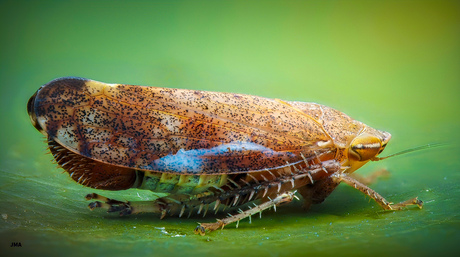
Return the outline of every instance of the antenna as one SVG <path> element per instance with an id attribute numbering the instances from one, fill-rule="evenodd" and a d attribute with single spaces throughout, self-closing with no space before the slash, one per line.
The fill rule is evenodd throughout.
<path id="1" fill-rule="evenodd" d="M 383 157 L 374 157 L 370 160 L 374 161 L 378 161 L 392 157 L 408 153 L 412 152 L 426 149 L 436 147 L 444 146 L 447 144 L 441 143 L 431 143 L 433 144 L 428 144 L 412 148 L 404 150 L 400 152 Z"/>

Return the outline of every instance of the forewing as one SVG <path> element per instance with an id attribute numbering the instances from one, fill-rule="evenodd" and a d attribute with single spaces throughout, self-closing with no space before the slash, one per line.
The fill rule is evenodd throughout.
<path id="1" fill-rule="evenodd" d="M 63 78 L 51 82 L 41 88 L 36 96 L 34 109 L 39 125 L 50 137 L 71 151 L 101 162 L 142 170 L 148 170 L 181 174 L 215 174 L 247 172 L 275 168 L 302 161 L 304 157 L 309 158 L 330 150 L 324 143 L 330 140 L 317 120 L 282 101 L 247 95 L 176 89 L 109 84 L 78 78 Z"/>

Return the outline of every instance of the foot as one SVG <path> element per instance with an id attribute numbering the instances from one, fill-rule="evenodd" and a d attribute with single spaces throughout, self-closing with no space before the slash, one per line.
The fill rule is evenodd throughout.
<path id="1" fill-rule="evenodd" d="M 213 223 L 201 223 L 194 229 L 194 233 L 197 234 L 201 234 L 199 235 L 203 236 L 206 234 L 206 230 L 210 232 L 218 229 L 221 228 L 223 229 L 225 225 L 221 220 L 217 220 L 217 222 Z"/>
<path id="2" fill-rule="evenodd" d="M 112 212 L 119 212 L 120 216 L 123 216 L 128 215 L 132 213 L 132 206 L 131 206 L 129 201 L 124 202 L 112 199 L 93 193 L 86 195 L 85 199 L 87 200 L 91 200 L 95 199 L 100 201 L 91 202 L 88 206 L 91 210 L 93 210 L 97 208 L 107 209 L 107 212 L 111 213 Z"/>

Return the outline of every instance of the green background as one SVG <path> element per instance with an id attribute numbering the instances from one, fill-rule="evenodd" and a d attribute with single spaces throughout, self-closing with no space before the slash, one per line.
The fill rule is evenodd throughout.
<path id="1" fill-rule="evenodd" d="M 417 254 L 422 256 L 445 253 L 452 255 L 460 250 L 460 186 L 460 149 L 460 5 L 458 1 L 141 1 L 134 2 L 114 1 L 10 1 L 0 1 L 0 105 L 1 111 L 0 158 L 0 250 L 3 256 L 42 254 L 75 256 L 82 254 L 104 256 L 132 255 L 153 256 L 221 256 L 362 255 Z M 288 100 L 311 101 L 334 107 L 369 125 L 392 133 L 393 137 L 383 155 L 430 143 L 442 142 L 448 145 L 368 164 L 358 172 L 363 175 L 384 166 L 392 172 L 392 177 L 377 182 L 371 187 L 391 201 L 398 202 L 416 196 L 425 201 L 424 209 L 411 208 L 397 212 L 385 212 L 357 191 L 342 184 L 324 203 L 304 213 L 299 202 L 264 213 L 262 219 L 243 220 L 237 229 L 232 225 L 203 237 L 194 235 L 192 231 L 198 221 L 213 221 L 214 217 L 182 219 L 172 217 L 160 221 L 157 216 L 146 214 L 121 218 L 101 211 L 89 212 L 84 194 L 97 191 L 78 185 L 52 163 L 42 136 L 31 126 L 26 110 L 27 100 L 42 84 L 61 76 L 79 76 L 107 82 L 244 93 Z M 140 191 L 97 192 L 114 198 L 134 200 L 155 198 L 153 193 Z M 10 247 L 12 242 L 20 242 L 23 247 Z"/>

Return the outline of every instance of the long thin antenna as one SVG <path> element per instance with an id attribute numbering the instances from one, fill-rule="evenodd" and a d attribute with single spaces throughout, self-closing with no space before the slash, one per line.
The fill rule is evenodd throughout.
<path id="1" fill-rule="evenodd" d="M 447 145 L 443 143 L 431 143 L 433 144 L 428 144 L 412 148 L 404 150 L 400 152 L 383 157 L 374 157 L 370 160 L 374 161 L 378 161 L 392 157 L 408 153 L 412 152 L 426 149 L 436 147 L 443 146 Z"/>

